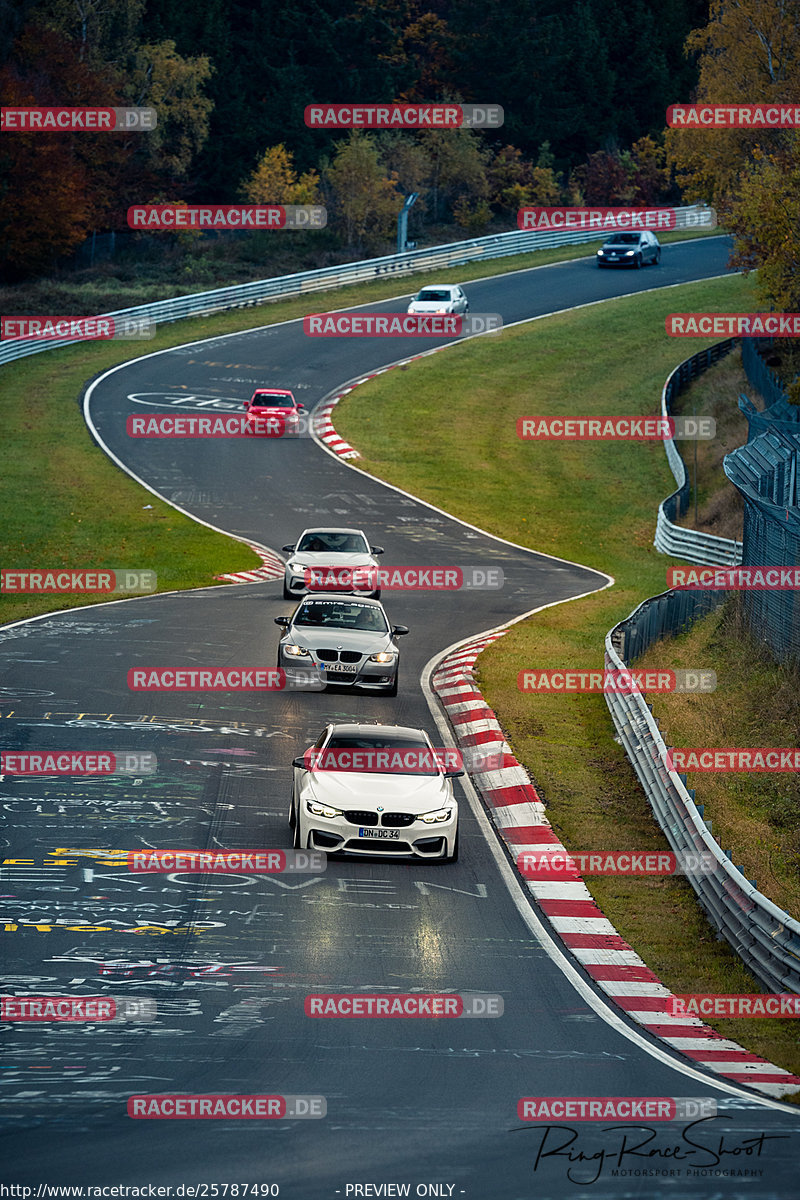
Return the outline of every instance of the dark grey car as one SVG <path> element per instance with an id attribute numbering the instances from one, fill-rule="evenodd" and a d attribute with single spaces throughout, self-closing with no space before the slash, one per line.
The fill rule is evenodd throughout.
<path id="1" fill-rule="evenodd" d="M 640 268 L 650 262 L 658 266 L 661 256 L 661 247 L 656 235 L 649 231 L 639 232 L 620 232 L 611 236 L 597 252 L 596 259 L 598 267 L 615 266 L 626 266 Z"/>

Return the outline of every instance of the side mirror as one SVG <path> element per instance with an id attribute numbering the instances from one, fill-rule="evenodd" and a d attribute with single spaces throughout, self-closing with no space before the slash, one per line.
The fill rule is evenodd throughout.
<path id="1" fill-rule="evenodd" d="M 457 778 L 465 776 L 465 771 L 462 769 L 455 769 L 451 770 L 447 770 L 444 775 L 448 778 Z"/>
<path id="2" fill-rule="evenodd" d="M 279 626 L 288 627 L 290 623 L 290 618 L 285 616 L 282 616 L 274 618 L 274 623 Z"/>
<path id="3" fill-rule="evenodd" d="M 281 547 L 282 551 L 287 552 L 294 552 L 295 548 L 295 544 L 288 544 Z"/>
<path id="4" fill-rule="evenodd" d="M 370 549 L 372 554 L 377 556 L 386 552 L 383 547 L 376 546 L 372 546 Z"/>
<path id="5" fill-rule="evenodd" d="M 299 412 L 305 412 L 306 410 L 305 406 L 302 404 L 298 403 L 297 405 L 296 403 L 296 411 Z"/>
<path id="6" fill-rule="evenodd" d="M 404 635 L 409 633 L 408 627 L 401 625 L 396 625 L 392 627 L 392 635 Z"/>
<path id="7" fill-rule="evenodd" d="M 292 766 L 298 768 L 303 769 L 307 769 L 305 761 L 304 756 L 295 757 L 292 761 Z"/>

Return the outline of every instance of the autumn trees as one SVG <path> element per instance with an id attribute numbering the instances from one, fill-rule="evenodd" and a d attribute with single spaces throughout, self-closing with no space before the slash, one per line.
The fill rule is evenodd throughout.
<path id="1" fill-rule="evenodd" d="M 764 306 L 781 311 L 800 311 L 800 131 L 795 129 L 738 129 L 697 130 L 673 129 L 667 135 L 667 152 L 688 200 L 704 200 L 717 208 L 720 222 L 735 235 L 734 264 L 746 270 L 758 268 L 757 289 Z M 800 94 L 800 3 L 791 0 L 712 0 L 708 24 L 692 33 L 686 45 L 689 52 L 699 55 L 698 100 L 710 103 L 796 103 Z"/>
<path id="2" fill-rule="evenodd" d="M 24 6 L 28 19 L 17 26 L 16 35 L 1 42 L 0 95 L 3 106 L 138 106 L 158 109 L 158 127 L 152 134 L 92 132 L 4 132 L 0 141 L 0 260 L 5 275 L 12 278 L 42 272 L 84 240 L 92 230 L 122 228 L 128 204 L 147 198 L 169 198 L 186 182 L 192 162 L 206 140 L 211 102 L 203 92 L 212 70 L 208 57 L 183 58 L 169 39 L 158 43 L 143 40 L 145 0 L 49 0 Z"/>

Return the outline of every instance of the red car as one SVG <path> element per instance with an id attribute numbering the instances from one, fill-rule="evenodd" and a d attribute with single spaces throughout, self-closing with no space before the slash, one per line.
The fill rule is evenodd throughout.
<path id="1" fill-rule="evenodd" d="M 268 436 L 297 436 L 300 432 L 303 424 L 302 417 L 306 412 L 305 407 L 296 401 L 291 391 L 279 389 L 257 389 L 248 403 L 245 414 L 253 433 Z"/>

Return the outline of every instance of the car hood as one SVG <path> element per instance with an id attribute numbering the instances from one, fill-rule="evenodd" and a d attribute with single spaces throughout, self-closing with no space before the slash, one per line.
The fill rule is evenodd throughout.
<path id="1" fill-rule="evenodd" d="M 307 772 L 302 792 L 303 798 L 314 799 L 341 809 L 365 808 L 374 812 L 380 804 L 387 811 L 405 811 L 419 814 L 454 803 L 451 786 L 443 776 L 425 776 L 383 773 L 323 771 Z"/>
<path id="2" fill-rule="evenodd" d="M 362 653 L 374 653 L 386 649 L 398 650 L 392 642 L 390 632 L 382 633 L 366 630 L 344 630 L 329 626 L 305 627 L 292 626 L 288 631 L 289 640 L 307 649 L 318 647 L 329 647 L 355 651 Z"/>
<path id="3" fill-rule="evenodd" d="M 604 250 L 608 250 L 612 249 L 616 251 L 623 250 L 635 250 L 641 248 L 640 244 L 607 242 L 603 244 L 602 249 Z"/>

